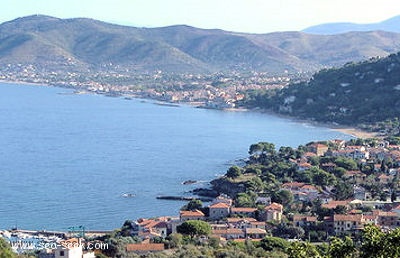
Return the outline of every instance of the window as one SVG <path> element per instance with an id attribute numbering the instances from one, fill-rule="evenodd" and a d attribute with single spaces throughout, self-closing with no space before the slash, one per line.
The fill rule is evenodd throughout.
<path id="1" fill-rule="evenodd" d="M 60 251 L 60 256 L 64 256 L 65 255 L 64 251 Z"/>

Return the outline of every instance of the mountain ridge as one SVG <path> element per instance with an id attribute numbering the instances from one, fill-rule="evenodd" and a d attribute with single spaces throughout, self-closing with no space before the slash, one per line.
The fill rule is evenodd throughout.
<path id="1" fill-rule="evenodd" d="M 307 28 L 302 31 L 307 33 L 325 35 L 331 35 L 345 33 L 353 31 L 373 31 L 380 30 L 384 31 L 400 33 L 400 15 L 383 21 L 382 22 L 361 24 L 357 23 L 344 22 L 332 23 L 326 23 L 313 26 Z"/>
<path id="2" fill-rule="evenodd" d="M 185 25 L 179 25 L 157 28 L 141 28 L 117 25 L 87 18 L 61 19 L 49 16 L 34 15 L 20 18 L 0 24 L 0 64 L 5 65 L 12 63 L 34 64 L 46 69 L 70 69 L 76 71 L 87 69 L 100 70 L 106 67 L 118 70 L 127 69 L 138 72 L 160 70 L 171 72 L 205 72 L 228 71 L 264 71 L 275 74 L 315 71 L 322 68 L 340 65 L 350 61 L 356 61 L 375 56 L 385 56 L 400 50 L 400 34 L 388 32 L 355 32 L 336 35 L 315 35 L 302 32 L 279 32 L 264 34 L 257 34 L 230 32 L 217 29 L 201 29 Z"/>

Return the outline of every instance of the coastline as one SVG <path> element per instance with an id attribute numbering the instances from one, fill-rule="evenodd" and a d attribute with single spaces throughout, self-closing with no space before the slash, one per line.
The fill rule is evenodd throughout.
<path id="1" fill-rule="evenodd" d="M 366 139 L 367 138 L 374 138 L 381 137 L 375 132 L 368 132 L 355 127 L 331 123 L 322 122 L 318 122 L 306 119 L 302 119 L 294 117 L 287 115 L 280 114 L 269 110 L 257 108 L 251 109 L 240 107 L 238 108 L 225 108 L 221 109 L 215 108 L 209 108 L 213 109 L 230 112 L 257 112 L 275 116 L 290 120 L 295 122 L 299 122 L 309 124 L 314 126 L 323 127 L 352 136 L 356 138 Z M 18 81 L 0 80 L 0 83 L 37 86 L 64 88 L 56 85 L 42 83 L 36 83 L 32 82 Z M 194 107 L 199 107 L 200 102 L 180 102 L 178 103 L 149 98 L 148 100 L 153 100 L 157 101 L 162 105 L 174 105 L 178 106 L 182 104 L 187 105 Z M 121 94 L 120 97 L 130 97 L 138 99 L 144 99 L 140 97 L 130 94 Z M 83 92 L 81 93 L 72 93 L 74 94 L 91 93 L 96 94 L 100 94 L 95 92 Z M 99 95 L 105 95 L 104 93 Z"/>
<path id="2" fill-rule="evenodd" d="M 253 109 L 239 108 L 240 111 L 257 112 L 275 116 L 282 118 L 291 120 L 291 121 L 303 123 L 319 127 L 323 127 L 352 136 L 356 138 L 366 139 L 369 138 L 379 138 L 378 133 L 376 132 L 369 132 L 355 127 L 337 124 L 338 123 L 321 122 L 305 119 L 303 119 L 287 115 L 277 113 L 270 110 L 262 109 L 256 108 L 258 109 Z"/>
<path id="3" fill-rule="evenodd" d="M 365 139 L 370 138 L 376 138 L 380 137 L 376 133 L 364 131 L 356 128 L 346 127 L 340 127 L 336 128 L 330 128 L 333 130 L 346 134 L 353 136 L 357 138 Z"/>

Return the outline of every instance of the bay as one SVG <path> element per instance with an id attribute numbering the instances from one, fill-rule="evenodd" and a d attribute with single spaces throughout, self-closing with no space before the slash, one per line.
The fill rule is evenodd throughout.
<path id="1" fill-rule="evenodd" d="M 185 195 L 190 189 L 207 185 L 181 185 L 186 180 L 209 181 L 225 172 L 237 159 L 246 158 L 249 145 L 261 141 L 273 142 L 277 146 L 297 146 L 314 140 L 349 139 L 349 136 L 324 127 L 318 127 L 270 115 L 252 112 L 231 112 L 193 108 L 189 106 L 169 107 L 138 99 L 128 100 L 88 94 L 79 95 L 59 93 L 73 93 L 65 89 L 50 87 L 0 83 L 0 167 L 1 187 L 0 210 L 0 228 L 6 229 L 16 226 L 27 229 L 65 230 L 69 227 L 83 225 L 88 229 L 113 229 L 121 226 L 124 220 L 167 215 L 178 215 L 183 202 L 161 200 L 155 199 L 159 195 Z M 134 193 L 134 198 L 122 198 L 123 193 Z"/>

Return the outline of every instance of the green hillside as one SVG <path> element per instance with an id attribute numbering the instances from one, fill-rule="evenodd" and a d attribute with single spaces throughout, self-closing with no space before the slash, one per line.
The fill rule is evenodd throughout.
<path id="1" fill-rule="evenodd" d="M 244 103 L 245 106 L 267 108 L 283 114 L 324 122 L 330 122 L 342 124 L 372 127 L 381 122 L 385 122 L 387 127 L 398 127 L 398 120 L 400 116 L 400 53 L 383 58 L 378 58 L 358 63 L 349 63 L 340 68 L 324 69 L 314 75 L 310 81 L 292 85 L 282 90 L 274 92 L 253 92 L 249 93 Z"/>
<path id="2" fill-rule="evenodd" d="M 330 67 L 379 55 L 384 56 L 400 50 L 400 34 L 380 31 L 354 32 L 336 35 L 313 35 L 300 32 L 284 32 L 264 34 L 253 34 L 239 33 L 220 30 L 206 30 L 183 25 L 158 28 L 140 28 L 116 25 L 90 19 L 62 19 L 39 15 L 20 18 L 0 24 L 0 65 L 18 64 L 29 65 L 59 71 L 72 71 L 112 69 L 144 72 L 158 70 L 169 72 L 180 72 L 255 71 L 277 74 L 316 71 L 324 67 Z"/>

